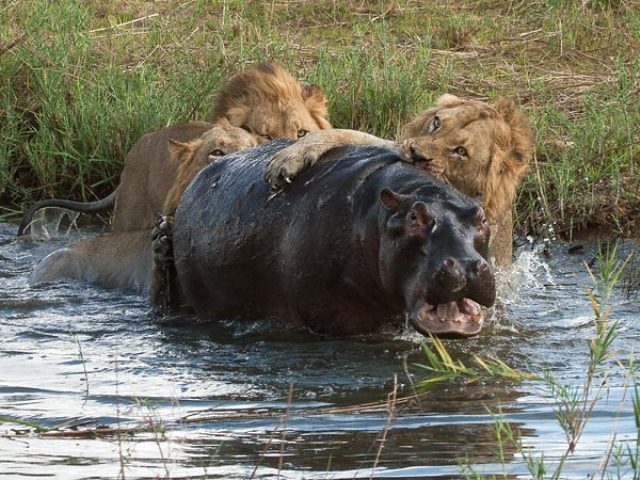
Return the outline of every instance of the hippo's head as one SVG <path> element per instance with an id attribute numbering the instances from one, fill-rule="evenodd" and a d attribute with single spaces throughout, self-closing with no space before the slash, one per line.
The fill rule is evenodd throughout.
<path id="1" fill-rule="evenodd" d="M 480 306 L 491 306 L 495 300 L 495 281 L 492 269 L 483 257 L 487 255 L 490 232 L 483 210 L 463 197 L 444 198 L 418 192 L 411 195 L 403 195 L 386 188 L 380 192 L 380 199 L 386 212 L 381 216 L 379 263 L 381 280 L 384 289 L 405 306 L 412 324 L 420 333 L 451 336 L 471 336 L 480 332 L 483 322 L 483 313 Z"/>

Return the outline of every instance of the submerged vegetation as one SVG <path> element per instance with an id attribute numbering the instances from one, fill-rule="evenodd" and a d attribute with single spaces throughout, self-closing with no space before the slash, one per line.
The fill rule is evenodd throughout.
<path id="1" fill-rule="evenodd" d="M 540 233 L 552 230 L 566 237 L 586 228 L 608 228 L 611 233 L 624 236 L 638 231 L 638 216 L 629 214 L 640 209 L 640 3 L 636 0 L 570 0 L 433 2 L 395 1 L 246 2 L 230 0 L 179 2 L 28 0 L 4 2 L 0 10 L 0 199 L 6 218 L 37 199 L 53 196 L 91 200 L 109 193 L 117 182 L 127 150 L 145 132 L 185 120 L 210 118 L 215 93 L 227 77 L 254 62 L 278 61 L 303 81 L 318 83 L 327 93 L 332 121 L 338 127 L 361 129 L 388 138 L 395 137 L 400 125 L 445 92 L 487 100 L 502 95 L 515 97 L 530 117 L 537 133 L 537 156 L 518 198 L 517 217 L 521 231 Z"/>

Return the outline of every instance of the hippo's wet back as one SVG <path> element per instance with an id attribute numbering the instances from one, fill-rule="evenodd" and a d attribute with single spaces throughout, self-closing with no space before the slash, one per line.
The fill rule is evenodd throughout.
<path id="1" fill-rule="evenodd" d="M 392 151 L 369 147 L 342 147 L 327 153 L 330 158 L 310 169 L 287 189 L 274 196 L 262 179 L 263 169 L 273 154 L 291 142 L 278 141 L 223 158 L 200 172 L 183 197 L 175 216 L 174 249 L 178 277 L 187 301 L 201 318 L 278 317 L 320 333 L 339 335 L 365 333 L 398 319 L 406 312 L 415 328 L 422 333 L 472 335 L 479 332 L 482 324 L 481 305 L 491 306 L 496 298 L 493 272 L 485 260 L 490 232 L 482 210 L 468 198 L 422 171 L 400 161 Z"/>

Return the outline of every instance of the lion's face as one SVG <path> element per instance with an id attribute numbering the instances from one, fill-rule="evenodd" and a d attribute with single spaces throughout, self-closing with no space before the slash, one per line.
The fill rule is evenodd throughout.
<path id="1" fill-rule="evenodd" d="M 253 135 L 242 129 L 231 125 L 226 120 L 222 119 L 215 124 L 211 129 L 206 132 L 199 138 L 188 144 L 187 150 L 191 158 L 188 162 L 200 165 L 206 165 L 225 155 L 256 146 L 258 143 L 256 139 Z"/>
<path id="2" fill-rule="evenodd" d="M 492 105 L 480 101 L 466 100 L 450 95 L 445 95 L 439 99 L 437 106 L 424 112 L 404 128 L 401 139 L 402 155 L 413 160 L 435 176 L 445 179 L 462 192 L 473 197 L 481 196 L 483 205 L 490 219 L 494 219 L 511 207 L 517 186 L 526 170 L 533 153 L 533 133 L 525 117 L 510 100 L 498 100 Z"/>
<path id="3" fill-rule="evenodd" d="M 215 121 L 225 117 L 233 126 L 242 128 L 255 135 L 259 142 L 264 142 L 279 138 L 298 139 L 313 131 L 330 128 L 325 96 L 321 89 L 314 85 L 303 87 L 287 72 L 278 64 L 263 64 L 251 68 L 231 78 L 227 85 L 218 96 L 217 106 L 214 115 Z"/>
<path id="4" fill-rule="evenodd" d="M 176 175 L 164 201 L 162 212 L 171 216 L 175 211 L 181 197 L 187 186 L 196 174 L 202 169 L 219 158 L 237 151 L 254 147 L 258 143 L 253 135 L 240 128 L 232 126 L 226 119 L 220 119 L 213 127 L 205 132 L 198 138 L 186 143 L 169 140 L 169 153 L 171 163 L 177 168 Z"/>

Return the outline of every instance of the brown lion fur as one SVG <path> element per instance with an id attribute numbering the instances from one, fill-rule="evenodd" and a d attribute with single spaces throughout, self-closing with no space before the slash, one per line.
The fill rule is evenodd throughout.
<path id="1" fill-rule="evenodd" d="M 513 204 L 516 189 L 527 170 L 533 154 L 533 132 L 526 117 L 511 99 L 499 98 L 492 104 L 474 100 L 463 99 L 452 95 L 442 95 L 435 108 L 424 111 L 403 128 L 400 139 L 403 143 L 403 153 L 407 156 L 422 156 L 428 160 L 427 171 L 446 179 L 464 193 L 471 196 L 482 196 L 484 209 L 489 219 L 495 219 Z M 429 127 L 435 116 L 439 118 L 442 125 L 439 132 L 429 132 Z M 452 150 L 463 145 L 469 154 L 466 159 L 456 157 Z"/>
<path id="2" fill-rule="evenodd" d="M 309 132 L 331 128 L 328 117 L 326 96 L 316 84 L 303 87 L 279 64 L 259 64 L 233 76 L 217 96 L 214 114 L 214 122 L 224 117 L 234 126 L 245 128 L 259 137 L 263 141 L 279 138 L 297 139 Z"/>
<path id="3" fill-rule="evenodd" d="M 112 226 L 112 231 L 125 231 L 149 227 L 159 212 L 170 213 L 174 212 L 182 193 L 197 171 L 211 161 L 208 154 L 220 148 L 225 154 L 250 147 L 269 138 L 286 138 L 297 139 L 301 132 L 309 132 L 330 127 L 327 117 L 326 99 L 319 87 L 313 85 L 303 88 L 282 66 L 275 64 L 262 64 L 250 68 L 232 77 L 221 90 L 217 97 L 213 123 L 190 122 L 184 126 L 170 127 L 144 137 L 132 150 L 128 156 L 121 179 Z M 190 145 L 180 153 L 176 148 L 177 144 Z M 181 167 L 183 160 L 188 163 Z M 197 150 L 199 154 L 190 156 Z"/>
<path id="4" fill-rule="evenodd" d="M 244 130 L 230 125 L 225 119 L 215 124 L 192 122 L 171 126 L 143 136 L 132 148 L 127 157 L 118 188 L 111 228 L 112 232 L 129 231 L 151 227 L 158 213 L 162 212 L 166 203 L 177 205 L 182 192 L 198 170 L 218 157 L 243 149 L 252 147 L 257 144 L 255 137 Z M 183 157 L 177 158 L 175 154 L 176 145 L 189 145 L 197 155 L 184 157 L 187 165 L 181 163 Z"/>

